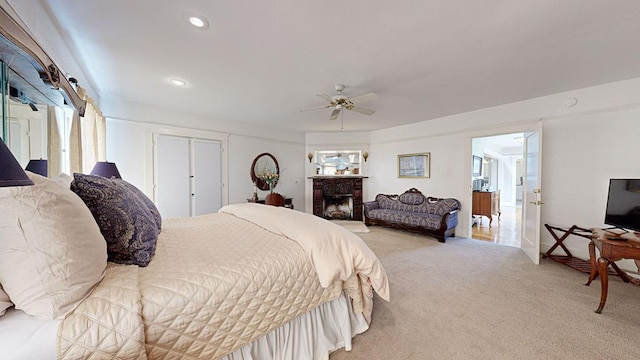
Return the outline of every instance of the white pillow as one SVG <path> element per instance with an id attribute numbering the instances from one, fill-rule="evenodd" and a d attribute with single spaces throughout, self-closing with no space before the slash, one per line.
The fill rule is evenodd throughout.
<path id="1" fill-rule="evenodd" d="M 28 314 L 44 320 L 61 319 L 77 305 L 104 276 L 107 258 L 106 243 L 92 215 L 81 199 L 74 193 L 56 181 L 28 172 L 29 177 L 36 185 L 30 186 L 0 188 L 0 282 L 16 307 Z"/>
<path id="2" fill-rule="evenodd" d="M 70 185 L 74 178 L 64 173 L 62 173 L 56 177 L 52 178 L 52 180 L 53 180 L 67 189 L 70 189 Z"/>
<path id="3" fill-rule="evenodd" d="M 8 296 L 4 291 L 1 285 L 0 286 L 0 316 L 4 315 L 7 309 L 13 306 Z"/>

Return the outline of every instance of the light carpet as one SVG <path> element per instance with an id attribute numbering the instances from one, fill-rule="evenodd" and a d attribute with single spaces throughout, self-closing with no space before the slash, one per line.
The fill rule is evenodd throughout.
<path id="1" fill-rule="evenodd" d="M 520 249 L 476 240 L 456 238 L 440 243 L 430 237 L 371 225 L 369 234 L 359 234 L 379 257 L 388 273 L 391 292 L 391 303 L 376 297 L 370 330 L 353 338 L 353 351 L 338 350 L 330 355 L 330 360 L 378 359 L 640 359 L 640 287 L 623 283 L 618 277 L 610 276 L 608 301 L 602 314 L 594 313 L 600 299 L 600 282 L 595 280 L 590 287 L 584 286 L 587 275 L 547 259 L 542 259 L 540 265 L 533 265 Z"/>
<path id="2" fill-rule="evenodd" d="M 330 221 L 341 226 L 354 233 L 368 233 L 369 231 L 368 227 L 362 222 L 361 221 L 343 220 L 332 220 Z"/>

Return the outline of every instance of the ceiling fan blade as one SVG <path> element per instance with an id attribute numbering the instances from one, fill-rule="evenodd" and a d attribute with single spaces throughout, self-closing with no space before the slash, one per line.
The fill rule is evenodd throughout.
<path id="1" fill-rule="evenodd" d="M 373 115 L 375 112 L 376 111 L 372 109 L 355 106 L 353 106 L 348 109 L 365 115 Z"/>
<path id="2" fill-rule="evenodd" d="M 329 95 L 323 93 L 319 93 L 315 95 L 321 98 L 330 102 L 334 101 L 333 100 Z"/>
<path id="3" fill-rule="evenodd" d="M 377 99 L 378 96 L 374 93 L 369 93 L 364 95 L 353 97 L 355 98 L 350 98 L 349 100 L 354 104 L 362 103 L 370 101 Z"/>
<path id="4" fill-rule="evenodd" d="M 308 111 L 313 110 L 323 109 L 331 107 L 331 104 L 327 104 L 327 105 L 316 107 L 304 109 L 300 110 L 300 112 Z"/>
<path id="5" fill-rule="evenodd" d="M 337 119 L 340 112 L 342 108 L 341 107 L 339 108 L 335 108 L 332 112 L 330 118 L 330 120 L 335 120 Z"/>

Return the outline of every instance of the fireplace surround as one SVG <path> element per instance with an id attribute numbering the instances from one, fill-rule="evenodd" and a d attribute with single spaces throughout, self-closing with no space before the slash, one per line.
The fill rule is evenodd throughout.
<path id="1" fill-rule="evenodd" d="M 356 220 L 363 221 L 363 216 L 362 201 L 363 197 L 362 190 L 362 184 L 363 176 L 315 176 L 310 178 L 313 180 L 313 214 L 327 219 Z"/>

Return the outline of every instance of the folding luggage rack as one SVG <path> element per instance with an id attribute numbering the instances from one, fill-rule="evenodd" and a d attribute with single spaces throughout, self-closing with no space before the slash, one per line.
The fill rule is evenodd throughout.
<path id="1" fill-rule="evenodd" d="M 547 252 L 542 255 L 543 258 L 547 258 L 563 264 L 584 273 L 590 273 L 591 269 L 591 265 L 589 261 L 584 260 L 574 257 L 569 250 L 563 243 L 570 235 L 573 235 L 585 238 L 591 241 L 592 235 L 592 230 L 575 225 L 568 227 L 562 227 L 545 224 L 545 226 L 556 242 Z M 567 254 L 565 255 L 554 255 L 551 253 L 559 247 Z"/>

